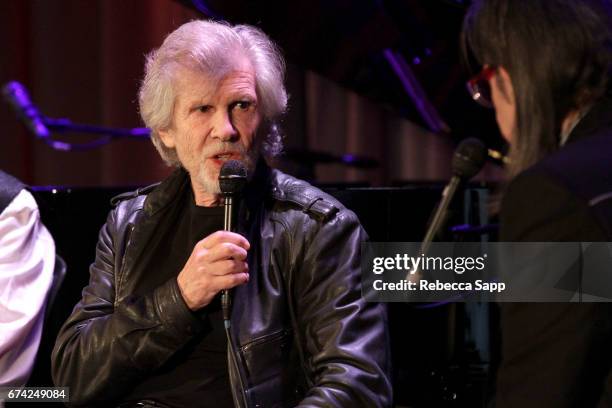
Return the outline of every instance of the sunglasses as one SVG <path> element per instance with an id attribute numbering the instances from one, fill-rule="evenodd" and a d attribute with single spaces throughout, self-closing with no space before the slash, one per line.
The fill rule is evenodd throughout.
<path id="1" fill-rule="evenodd" d="M 480 104 L 482 106 L 489 108 L 493 107 L 489 82 L 495 73 L 497 69 L 495 66 L 485 66 L 478 74 L 470 79 L 466 85 L 469 92 L 473 100 Z"/>

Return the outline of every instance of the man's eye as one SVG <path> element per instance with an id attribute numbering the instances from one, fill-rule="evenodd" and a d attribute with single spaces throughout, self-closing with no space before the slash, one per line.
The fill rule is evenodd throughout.
<path id="1" fill-rule="evenodd" d="M 209 105 L 204 105 L 196 108 L 197 111 L 204 113 L 209 112 L 211 108 Z"/>
<path id="2" fill-rule="evenodd" d="M 239 101 L 234 104 L 234 108 L 236 108 L 240 110 L 247 110 L 253 106 L 254 105 L 253 102 L 247 101 Z"/>

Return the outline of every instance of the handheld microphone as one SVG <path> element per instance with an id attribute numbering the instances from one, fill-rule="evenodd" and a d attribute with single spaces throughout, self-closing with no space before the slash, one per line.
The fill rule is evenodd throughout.
<path id="1" fill-rule="evenodd" d="M 475 138 L 469 138 L 462 141 L 456 149 L 453 155 L 451 167 L 453 174 L 450 181 L 445 187 L 442 193 L 442 197 L 420 247 L 420 254 L 427 254 L 429 248 L 437 233 L 444 223 L 447 213 L 449 205 L 457 189 L 461 182 L 469 180 L 481 170 L 485 163 L 487 155 L 487 150 L 484 144 L 479 140 Z M 412 279 L 409 272 L 408 279 Z"/>
<path id="2" fill-rule="evenodd" d="M 29 131 L 39 138 L 46 138 L 50 137 L 50 133 L 44 122 L 44 118 L 40 113 L 36 107 L 31 101 L 26 88 L 20 83 L 16 81 L 11 81 L 4 86 L 2 90 L 3 97 L 10 105 L 19 118 L 25 125 Z"/>
<path id="3" fill-rule="evenodd" d="M 228 160 L 221 166 L 219 177 L 219 184 L 221 192 L 224 198 L 224 230 L 235 232 L 238 205 L 235 205 L 239 195 L 246 185 L 247 179 L 247 171 L 243 162 L 236 160 Z M 245 391 L 245 386 L 244 373 L 242 367 L 237 363 L 238 359 L 236 355 L 234 342 L 231 330 L 230 314 L 231 310 L 231 303 L 230 290 L 226 289 L 222 291 L 221 300 L 223 318 L 230 354 L 231 362 L 238 374 L 238 378 L 240 385 L 242 401 L 244 407 L 248 407 Z"/>
<path id="4" fill-rule="evenodd" d="M 247 171 L 245 166 L 241 161 L 235 160 L 228 160 L 222 165 L 219 176 L 219 184 L 221 192 L 224 198 L 224 230 L 235 232 L 236 217 L 237 205 L 234 205 L 237 198 L 245 186 L 247 181 Z M 223 318 L 227 325 L 229 322 L 230 316 L 231 302 L 229 290 L 225 289 L 222 292 L 221 300 L 223 312 Z"/>

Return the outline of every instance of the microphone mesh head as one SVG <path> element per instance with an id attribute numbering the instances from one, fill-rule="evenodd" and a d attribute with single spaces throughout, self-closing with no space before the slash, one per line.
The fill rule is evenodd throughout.
<path id="1" fill-rule="evenodd" d="M 487 155 L 487 150 L 484 144 L 479 140 L 475 138 L 469 138 L 462 141 L 455 150 L 452 161 L 452 168 L 453 174 L 463 179 L 469 179 L 476 175 L 481 170 L 485 163 Z"/>
<path id="2" fill-rule="evenodd" d="M 227 195 L 240 193 L 246 184 L 247 180 L 247 172 L 245 164 L 238 160 L 228 160 L 222 165 L 219 176 L 219 185 L 222 194 Z"/>

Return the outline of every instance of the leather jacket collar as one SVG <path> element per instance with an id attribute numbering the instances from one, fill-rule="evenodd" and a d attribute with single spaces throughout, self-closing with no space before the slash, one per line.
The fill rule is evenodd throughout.
<path id="1" fill-rule="evenodd" d="M 167 178 L 162 182 L 149 187 L 147 189 L 155 187 L 147 196 L 144 203 L 144 212 L 151 217 L 174 203 L 184 193 L 186 188 L 191 188 L 191 183 L 189 174 L 184 168 L 179 167 Z M 260 159 L 257 164 L 255 171 L 252 178 L 247 185 L 243 195 L 248 206 L 252 211 L 259 204 L 265 200 L 269 190 L 271 171 L 264 160 Z"/>

